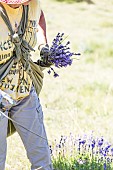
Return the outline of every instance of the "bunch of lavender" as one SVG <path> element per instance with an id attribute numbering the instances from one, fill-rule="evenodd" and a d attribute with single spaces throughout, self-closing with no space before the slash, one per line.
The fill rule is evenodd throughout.
<path id="1" fill-rule="evenodd" d="M 70 42 L 69 41 L 64 45 L 61 43 L 67 38 L 64 38 L 64 33 L 58 33 L 56 37 L 56 39 L 55 37 L 52 43 L 52 46 L 50 48 L 50 52 L 48 57 L 48 61 L 54 65 L 55 67 L 59 68 L 63 67 L 67 67 L 67 66 L 72 64 L 73 59 L 72 56 L 76 55 L 80 55 L 80 53 L 77 54 L 77 53 L 70 52 L 70 48 L 69 46 Z M 54 78 L 55 77 L 59 76 L 54 70 L 51 66 L 48 72 L 50 74 L 52 70 L 54 74 Z"/>

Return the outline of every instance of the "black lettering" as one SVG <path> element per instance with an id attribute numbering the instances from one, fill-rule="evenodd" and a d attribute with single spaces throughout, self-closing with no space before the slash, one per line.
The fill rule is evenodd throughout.
<path id="1" fill-rule="evenodd" d="M 30 90 L 29 91 L 29 86 L 25 86 L 25 92 L 29 92 Z"/>
<path id="2" fill-rule="evenodd" d="M 16 89 L 17 93 L 19 90 L 19 84 Z"/>
<path id="3" fill-rule="evenodd" d="M 29 25 L 29 27 L 32 27 L 32 20 L 30 20 Z"/>
<path id="4" fill-rule="evenodd" d="M 22 84 L 22 79 L 19 79 L 19 84 Z"/>
<path id="5" fill-rule="evenodd" d="M 23 84 L 25 85 L 26 84 L 27 86 L 28 82 L 24 79 L 23 80 Z"/>
<path id="6" fill-rule="evenodd" d="M 5 42 L 4 42 L 3 46 L 4 50 L 8 50 L 8 45 L 7 41 Z"/>
<path id="7" fill-rule="evenodd" d="M 5 88 L 9 88 L 9 84 L 4 84 Z"/>
<path id="8" fill-rule="evenodd" d="M 13 78 L 11 79 L 7 78 L 7 82 L 10 83 L 12 82 Z"/>
<path id="9" fill-rule="evenodd" d="M 20 93 L 24 93 L 23 86 L 20 86 Z"/>
<path id="10" fill-rule="evenodd" d="M 4 54 L 0 55 L 0 60 L 6 59 L 7 58 L 11 56 L 11 54 L 9 53 L 7 54 L 6 54 L 2 55 Z"/>
<path id="11" fill-rule="evenodd" d="M 30 34 L 29 37 L 31 35 L 32 37 L 32 28 L 28 28 L 28 33 Z"/>
<path id="12" fill-rule="evenodd" d="M 3 57 L 3 53 L 1 56 L 0 54 L 0 61 L 1 61 Z"/>
<path id="13" fill-rule="evenodd" d="M 9 40 L 7 41 L 9 49 L 13 47 L 13 45 L 11 41 L 12 40 Z"/>
<path id="14" fill-rule="evenodd" d="M 30 20 L 29 24 L 29 28 L 30 26 L 32 28 L 37 26 L 37 24 L 36 20 Z"/>
<path id="15" fill-rule="evenodd" d="M 11 89 L 13 91 L 15 87 L 15 85 L 11 85 L 10 91 Z"/>
<path id="16" fill-rule="evenodd" d="M 11 41 L 9 40 L 8 40 L 4 42 L 0 42 L 0 47 L 1 51 L 6 50 L 7 50 L 13 47 L 13 45 Z"/>
<path id="17" fill-rule="evenodd" d="M 1 41 L 0 43 L 0 48 L 2 52 L 3 50 L 3 46 Z"/>
<path id="18" fill-rule="evenodd" d="M 14 70 L 10 70 L 9 73 L 10 74 L 14 74 Z"/>
<path id="19" fill-rule="evenodd" d="M 3 59 L 5 59 L 9 56 L 6 54 L 4 56 L 3 54 Z"/>
<path id="20" fill-rule="evenodd" d="M 2 81 L 4 84 L 5 80 L 5 79 L 3 79 Z"/>
<path id="21" fill-rule="evenodd" d="M 10 69 L 9 74 L 13 74 L 14 75 L 18 73 L 19 72 L 18 68 L 17 70 L 11 70 Z"/>

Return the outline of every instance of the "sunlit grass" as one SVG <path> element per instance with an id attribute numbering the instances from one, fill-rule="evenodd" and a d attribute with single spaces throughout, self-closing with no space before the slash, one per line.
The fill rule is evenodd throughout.
<path id="1" fill-rule="evenodd" d="M 76 135 L 86 133 L 90 130 L 94 131 L 96 135 L 102 135 L 112 143 L 113 139 L 113 125 L 112 127 L 113 121 L 113 71 L 113 36 L 112 32 L 113 26 L 113 3 L 112 1 L 102 0 L 104 1 L 93 0 L 95 3 L 91 5 L 85 2 L 79 3 L 68 4 L 64 2 L 59 2 L 52 0 L 41 1 L 44 10 L 47 22 L 48 39 L 50 44 L 58 32 L 63 32 L 68 35 L 68 39 L 71 43 L 71 47 L 72 51 L 81 53 L 79 60 L 74 59 L 72 66 L 66 68 L 60 69 L 55 69 L 59 76 L 56 80 L 53 76 L 48 74 L 47 71 L 48 69 L 44 71 L 45 75 L 43 88 L 40 95 L 41 101 L 43 107 L 44 115 L 44 120 L 47 131 L 48 138 L 51 145 L 55 139 L 59 139 L 61 135 L 67 135 L 71 132 Z M 16 132 L 12 137 L 8 138 L 8 146 L 7 163 L 6 170 L 26 170 L 30 169 L 30 165 L 27 159 L 26 155 L 25 150 L 19 137 Z"/>

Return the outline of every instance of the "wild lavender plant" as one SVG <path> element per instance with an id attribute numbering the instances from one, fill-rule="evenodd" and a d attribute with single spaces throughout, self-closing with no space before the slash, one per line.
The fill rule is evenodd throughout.
<path id="1" fill-rule="evenodd" d="M 58 33 L 56 37 L 54 39 L 52 43 L 52 47 L 51 45 L 50 50 L 48 58 L 48 62 L 55 66 L 55 67 L 59 68 L 66 67 L 71 65 L 73 61 L 73 56 L 78 55 L 80 55 L 80 53 L 74 53 L 70 51 L 70 47 L 69 46 L 70 42 L 68 41 L 64 46 L 63 43 L 66 38 L 64 38 L 64 33 Z M 50 75 L 51 71 L 54 73 L 54 77 L 60 76 L 54 71 L 54 70 L 51 66 L 48 72 Z"/>
<path id="2" fill-rule="evenodd" d="M 113 150 L 112 145 L 105 141 L 106 140 L 102 137 L 95 138 L 93 135 L 89 136 L 85 135 L 82 137 L 79 136 L 78 138 L 73 136 L 71 133 L 70 136 L 61 136 L 59 143 L 55 144 L 52 148 L 51 146 L 53 163 L 55 170 L 111 170 L 113 169 L 112 165 L 113 155 Z"/>

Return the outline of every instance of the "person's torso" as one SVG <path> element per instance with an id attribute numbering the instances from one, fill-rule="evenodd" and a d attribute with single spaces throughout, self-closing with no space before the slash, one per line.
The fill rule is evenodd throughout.
<path id="1" fill-rule="evenodd" d="M 0 83 L 0 89 L 8 93 L 13 99 L 18 100 L 25 97 L 30 94 L 29 93 L 32 85 L 32 82 L 29 75 L 25 72 L 21 62 L 18 63 L 13 65 L 13 66 L 9 72 L 9 73 Z M 38 0 L 32 0 L 29 5 L 28 22 L 25 34 L 24 35 L 24 39 L 28 42 L 30 46 L 34 48 L 37 42 L 36 38 L 38 19 L 39 21 L 41 11 L 40 8 Z M 7 26 L 1 17 L 0 18 L 0 25 L 1 23 L 0 30 L 0 64 L 4 63 L 8 60 L 9 60 L 12 55 L 13 55 L 14 45 L 11 41 L 10 38 L 10 32 L 7 27 Z M 18 8 L 14 9 L 4 3 L 2 3 L 6 10 L 12 26 L 13 30 L 15 30 L 16 32 L 17 27 L 19 24 L 21 20 L 23 9 L 22 5 Z"/>

